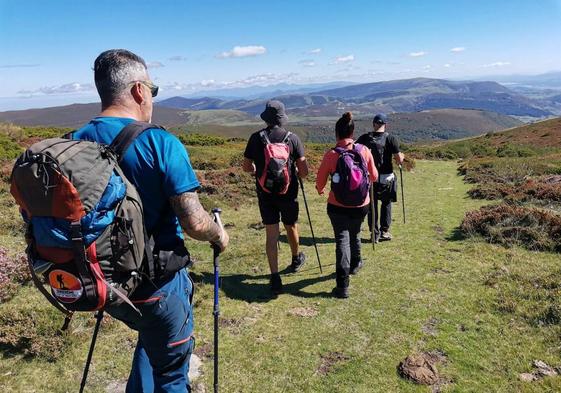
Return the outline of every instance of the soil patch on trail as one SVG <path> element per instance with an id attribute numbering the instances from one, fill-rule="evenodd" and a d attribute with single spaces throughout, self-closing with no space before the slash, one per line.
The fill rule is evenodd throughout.
<path id="1" fill-rule="evenodd" d="M 441 385 L 449 383 L 449 381 L 441 377 L 436 367 L 436 364 L 446 362 L 447 358 L 445 354 L 439 351 L 431 351 L 410 355 L 401 362 L 399 364 L 397 368 L 398 374 L 403 378 L 418 384 L 433 386 L 439 391 Z"/>
<path id="2" fill-rule="evenodd" d="M 201 344 L 197 344 L 195 348 L 194 353 L 195 354 L 199 357 L 204 360 L 207 360 L 213 357 L 213 345 L 210 343 L 203 343 Z"/>
<path id="3" fill-rule="evenodd" d="M 304 318 L 308 318 L 315 317 L 319 314 L 318 310 L 312 307 L 296 307 L 287 312 L 291 315 Z"/>
<path id="4" fill-rule="evenodd" d="M 421 327 L 421 331 L 426 334 L 432 336 L 436 336 L 438 332 L 437 329 L 438 323 L 439 325 L 439 320 L 433 317 L 432 317 Z"/>
<path id="5" fill-rule="evenodd" d="M 325 376 L 331 372 L 338 364 L 343 363 L 351 359 L 349 356 L 340 352 L 330 352 L 321 356 L 321 362 L 316 371 L 320 375 Z"/>
<path id="6" fill-rule="evenodd" d="M 232 334 L 236 335 L 241 333 L 243 328 L 254 324 L 257 322 L 257 318 L 249 317 L 238 318 L 219 318 L 219 326 L 224 328 Z"/>
<path id="7" fill-rule="evenodd" d="M 256 222 L 258 223 L 253 223 L 248 225 L 248 228 L 251 229 L 259 230 L 263 230 L 265 227 L 262 222 Z"/>

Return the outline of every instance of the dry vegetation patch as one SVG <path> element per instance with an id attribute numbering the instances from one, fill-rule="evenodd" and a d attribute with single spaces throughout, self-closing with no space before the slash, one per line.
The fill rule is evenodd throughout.
<path id="1" fill-rule="evenodd" d="M 477 234 L 481 235 L 490 242 L 510 246 L 516 244 L 533 250 L 561 252 L 561 217 L 551 211 L 505 204 L 490 206 L 485 206 L 478 210 L 466 213 L 465 217 L 461 225 L 461 230 L 465 233 L 471 235 Z"/>

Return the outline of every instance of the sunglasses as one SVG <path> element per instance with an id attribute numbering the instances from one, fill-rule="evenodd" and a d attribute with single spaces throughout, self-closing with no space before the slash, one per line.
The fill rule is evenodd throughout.
<path id="1" fill-rule="evenodd" d="M 138 80 L 137 81 L 133 81 L 128 84 L 131 85 L 136 83 L 140 83 L 144 85 L 149 88 L 151 93 L 152 97 L 156 97 L 158 93 L 160 87 L 148 81 Z"/>

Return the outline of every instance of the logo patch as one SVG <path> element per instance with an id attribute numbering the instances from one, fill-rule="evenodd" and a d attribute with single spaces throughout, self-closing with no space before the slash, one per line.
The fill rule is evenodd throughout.
<path id="1" fill-rule="evenodd" d="M 54 270 L 49 273 L 49 283 L 55 297 L 63 303 L 72 303 L 77 301 L 83 294 L 83 288 L 79 279 L 75 276 L 63 270 Z"/>

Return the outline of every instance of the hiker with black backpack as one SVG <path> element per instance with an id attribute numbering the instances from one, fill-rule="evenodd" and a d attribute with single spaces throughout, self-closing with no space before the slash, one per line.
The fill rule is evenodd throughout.
<path id="1" fill-rule="evenodd" d="M 368 147 L 371 151 L 379 174 L 379 179 L 374 185 L 374 201 L 373 206 L 368 213 L 368 223 L 370 232 L 374 231 L 373 238 L 376 243 L 379 241 L 389 241 L 393 238 L 389 231 L 392 221 L 392 202 L 397 202 L 397 178 L 393 171 L 392 156 L 400 168 L 404 161 L 404 154 L 400 151 L 399 142 L 395 135 L 386 132 L 387 118 L 385 114 L 377 114 L 373 119 L 373 131 L 362 135 L 358 138 L 357 142 Z M 381 202 L 380 212 L 378 215 L 378 202 Z"/>
<path id="2" fill-rule="evenodd" d="M 150 81 L 145 61 L 128 50 L 117 49 L 102 52 L 94 62 L 94 75 L 96 87 L 101 99 L 101 113 L 80 129 L 62 138 L 47 139 L 34 145 L 19 158 L 12 173 L 12 193 L 20 206 L 27 224 L 28 255 L 35 283 L 55 306 L 69 314 L 74 311 L 98 311 L 98 323 L 94 332 L 94 340 L 103 310 L 138 332 L 138 339 L 125 392 L 160 392 L 183 393 L 191 391 L 188 378 L 189 360 L 194 347 L 193 332 L 193 284 L 186 270 L 190 260 L 181 229 L 194 239 L 208 242 L 223 251 L 229 242 L 228 235 L 201 206 L 196 192 L 199 185 L 185 148 L 175 136 L 158 126 L 151 124 L 153 100 L 159 89 Z M 52 289 L 47 291 L 38 277 L 43 277 Z M 88 358 L 88 366 L 93 348 L 93 343 Z M 84 376 L 80 392 L 85 387 Z"/>
<path id="3" fill-rule="evenodd" d="M 338 298 L 348 298 L 349 274 L 356 274 L 363 266 L 360 235 L 362 222 L 368 211 L 370 202 L 369 191 L 371 183 L 377 181 L 378 175 L 372 155 L 367 147 L 354 142 L 353 138 L 355 125 L 350 112 L 346 112 L 337 122 L 335 128 L 337 143 L 335 147 L 325 153 L 317 174 L 316 183 L 316 188 L 319 194 L 323 195 L 327 182 L 331 177 L 331 188 L 328 199 L 327 212 L 333 227 L 336 244 L 336 286 L 333 290 L 333 295 Z"/>
<path id="4" fill-rule="evenodd" d="M 288 120 L 283 102 L 272 100 L 266 103 L 266 108 L 260 115 L 267 127 L 252 134 L 249 139 L 244 153 L 243 170 L 254 175 L 256 179 L 256 189 L 260 213 L 266 232 L 266 252 L 271 273 L 270 282 L 273 294 L 280 294 L 283 289 L 282 282 L 278 268 L 278 252 L 277 243 L 279 236 L 279 223 L 281 220 L 285 228 L 292 255 L 290 270 L 297 273 L 305 262 L 305 254 L 299 251 L 299 236 L 297 222 L 299 213 L 298 192 L 298 176 L 301 180 L 307 176 L 308 170 L 303 144 L 297 135 L 284 129 Z"/>

